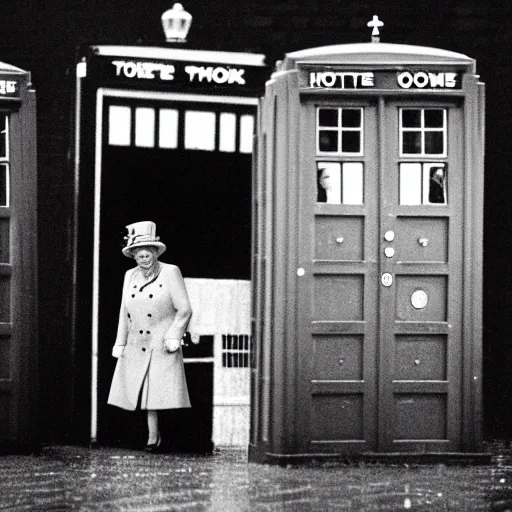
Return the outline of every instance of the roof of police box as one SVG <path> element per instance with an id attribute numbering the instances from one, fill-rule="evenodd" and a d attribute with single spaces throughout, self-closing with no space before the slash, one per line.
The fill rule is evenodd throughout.
<path id="1" fill-rule="evenodd" d="M 221 63 L 231 65 L 239 65 L 264 66 L 265 55 L 261 54 L 257 54 L 241 52 L 236 52 L 172 48 L 153 46 L 123 45 L 96 45 L 91 47 L 97 55 L 133 58 L 172 60 L 181 60 L 193 62 L 206 62 Z"/>
<path id="2" fill-rule="evenodd" d="M 385 64 L 392 65 L 415 64 L 455 64 L 467 66 L 474 65 L 475 60 L 465 55 L 451 51 L 430 47 L 391 43 L 361 43 L 333 45 L 308 49 L 287 53 L 283 63 L 284 69 L 293 69 L 297 63 L 348 64 L 371 64 L 380 65 Z"/>
<path id="3" fill-rule="evenodd" d="M 17 67 L 0 61 L 0 71 L 3 72 L 24 73 L 22 74 L 26 73 L 26 71 L 22 69 Z"/>

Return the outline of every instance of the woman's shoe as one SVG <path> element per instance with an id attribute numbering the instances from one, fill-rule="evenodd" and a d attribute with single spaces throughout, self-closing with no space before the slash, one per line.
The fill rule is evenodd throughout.
<path id="1" fill-rule="evenodd" d="M 161 443 L 161 438 L 160 433 L 158 433 L 157 439 L 157 443 L 147 444 L 144 451 L 151 453 L 155 453 L 159 452 Z"/>

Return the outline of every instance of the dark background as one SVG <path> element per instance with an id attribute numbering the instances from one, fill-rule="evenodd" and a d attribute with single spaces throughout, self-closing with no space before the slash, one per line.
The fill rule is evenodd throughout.
<path id="1" fill-rule="evenodd" d="M 512 1 L 465 2 L 454 0 L 405 0 L 357 1 L 321 0 L 268 2 L 263 0 L 184 0 L 183 5 L 194 17 L 186 47 L 211 50 L 264 52 L 271 66 L 287 52 L 324 45 L 370 41 L 370 30 L 366 25 L 375 13 L 386 24 L 381 31 L 382 42 L 425 45 L 459 52 L 476 59 L 478 72 L 486 86 L 486 136 L 484 254 L 484 397 L 486 437 L 512 437 L 512 423 L 508 419 L 512 396 L 512 293 L 510 173 L 512 169 L 510 87 L 512 83 L 511 21 Z M 53 442 L 72 439 L 74 435 L 68 423 L 81 417 L 87 424 L 88 411 L 77 411 L 72 383 L 75 372 L 90 361 L 80 361 L 72 341 L 72 290 L 74 182 L 73 167 L 73 119 L 75 80 L 75 60 L 78 47 L 85 44 L 128 44 L 164 42 L 160 21 L 161 14 L 172 6 L 172 0 L 146 2 L 130 0 L 5 0 L 0 5 L 0 60 L 31 71 L 38 102 L 38 183 L 40 338 L 40 431 L 44 441 Z"/>

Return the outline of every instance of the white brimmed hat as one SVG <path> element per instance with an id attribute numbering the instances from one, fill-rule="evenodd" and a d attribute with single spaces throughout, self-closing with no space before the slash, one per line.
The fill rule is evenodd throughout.
<path id="1" fill-rule="evenodd" d="M 133 258 L 131 251 L 136 248 L 140 247 L 149 246 L 155 247 L 157 251 L 157 257 L 164 253 L 166 249 L 166 245 L 160 241 L 160 238 L 156 236 L 156 223 L 149 221 L 142 221 L 125 226 L 129 233 L 125 237 L 126 245 L 122 250 L 123 255 L 130 258 Z"/>

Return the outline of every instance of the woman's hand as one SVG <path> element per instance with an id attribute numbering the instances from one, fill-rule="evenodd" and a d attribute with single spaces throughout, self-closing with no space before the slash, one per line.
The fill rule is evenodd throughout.
<path id="1" fill-rule="evenodd" d="M 181 344 L 181 340 L 176 338 L 166 338 L 165 340 L 164 338 L 164 343 L 167 350 L 167 351 L 171 353 L 176 351 L 180 348 Z"/>
<path id="2" fill-rule="evenodd" d="M 112 355 L 114 358 L 118 358 L 122 356 L 124 352 L 125 346 L 123 345 L 114 345 L 112 351 Z"/>

